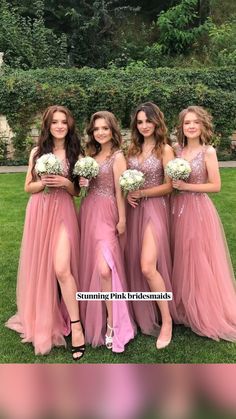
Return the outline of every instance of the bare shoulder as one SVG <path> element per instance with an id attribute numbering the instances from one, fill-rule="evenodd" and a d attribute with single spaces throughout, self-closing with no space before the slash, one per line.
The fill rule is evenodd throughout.
<path id="1" fill-rule="evenodd" d="M 114 152 L 114 160 L 118 162 L 121 161 L 125 160 L 125 158 L 124 154 L 122 150 L 118 150 Z"/>
<path id="2" fill-rule="evenodd" d="M 165 145 L 163 149 L 163 157 L 174 157 L 174 153 L 173 149 L 170 145 L 166 144 Z"/>
<path id="3" fill-rule="evenodd" d="M 38 149 L 37 145 L 36 147 L 33 148 L 30 153 L 30 158 L 33 158 L 36 153 Z"/>
<path id="4" fill-rule="evenodd" d="M 125 157 L 122 151 L 118 150 L 113 154 L 115 154 L 114 156 L 113 171 L 118 175 L 119 175 L 125 170 L 127 166 Z"/>
<path id="5" fill-rule="evenodd" d="M 209 144 L 206 148 L 206 154 L 209 155 L 215 155 L 216 153 L 216 151 L 214 147 L 210 145 Z"/>
<path id="6" fill-rule="evenodd" d="M 208 158 L 217 158 L 216 151 L 214 147 L 210 145 L 208 145 L 205 150 L 205 157 Z"/>
<path id="7" fill-rule="evenodd" d="M 180 146 L 178 142 L 173 142 L 172 145 L 172 149 L 175 151 L 173 152 L 177 152 L 180 148 Z"/>

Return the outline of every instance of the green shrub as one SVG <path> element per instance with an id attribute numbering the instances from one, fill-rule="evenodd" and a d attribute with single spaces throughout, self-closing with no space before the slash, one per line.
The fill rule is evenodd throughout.
<path id="1" fill-rule="evenodd" d="M 29 147 L 29 142 L 24 140 L 30 135 L 30 130 L 36 116 L 40 114 L 48 105 L 59 104 L 67 106 L 73 113 L 82 132 L 85 123 L 93 112 L 104 109 L 114 112 L 123 127 L 128 127 L 130 123 L 130 115 L 134 108 L 141 102 L 151 100 L 158 104 L 164 112 L 170 131 L 174 128 L 179 112 L 188 105 L 202 105 L 213 114 L 216 134 L 221 140 L 220 148 L 230 150 L 229 139 L 236 126 L 235 116 L 236 102 L 235 94 L 236 82 L 235 71 L 233 67 L 222 67 L 206 69 L 173 69 L 165 68 L 153 69 L 146 67 L 144 62 L 132 63 L 125 68 L 118 69 L 112 65 L 108 70 L 87 68 L 79 69 L 64 69 L 52 68 L 40 70 L 20 71 L 13 71 L 7 70 L 0 80 L 0 113 L 6 115 L 9 123 L 14 132 L 15 158 L 25 158 Z"/>

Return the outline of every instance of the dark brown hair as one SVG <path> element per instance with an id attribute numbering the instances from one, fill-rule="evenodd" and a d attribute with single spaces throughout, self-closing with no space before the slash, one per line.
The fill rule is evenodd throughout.
<path id="1" fill-rule="evenodd" d="M 32 177 L 35 178 L 35 166 L 36 160 L 44 154 L 51 153 L 53 152 L 54 142 L 50 130 L 53 118 L 53 114 L 56 112 L 61 112 L 65 114 L 67 121 L 68 128 L 68 132 L 65 139 L 65 149 L 66 157 L 69 163 L 69 179 L 74 179 L 72 174 L 75 162 L 77 161 L 79 156 L 82 152 L 81 148 L 80 139 L 76 131 L 75 121 L 69 109 L 63 106 L 54 105 L 48 107 L 45 111 L 43 115 L 40 135 L 38 139 L 37 148 L 33 158 Z"/>
<path id="2" fill-rule="evenodd" d="M 86 131 L 87 131 L 88 139 L 86 146 L 86 154 L 91 156 L 95 156 L 99 153 L 101 149 L 101 145 L 95 140 L 94 135 L 94 127 L 96 119 L 104 119 L 112 132 L 112 147 L 111 151 L 112 153 L 121 147 L 122 140 L 121 134 L 118 122 L 114 114 L 108 111 L 101 111 L 94 113 L 91 117 L 89 124 Z"/>
<path id="3" fill-rule="evenodd" d="M 151 122 L 155 124 L 154 137 L 155 141 L 155 145 L 154 150 L 159 157 L 162 153 L 164 145 L 167 143 L 167 127 L 166 127 L 163 114 L 157 105 L 151 102 L 147 102 L 138 106 L 135 111 L 132 117 L 131 124 L 131 142 L 128 153 L 128 156 L 139 154 L 142 152 L 142 145 L 144 141 L 144 137 L 139 131 L 137 127 L 137 117 L 139 112 L 143 111 L 146 115 L 147 119 Z"/>
<path id="4" fill-rule="evenodd" d="M 190 106 L 180 112 L 179 117 L 179 124 L 177 128 L 177 137 L 179 145 L 183 147 L 187 145 L 187 139 L 185 135 L 184 136 L 183 128 L 184 120 L 187 114 L 191 112 L 196 114 L 202 126 L 200 141 L 201 144 L 209 144 L 211 140 L 213 133 L 212 117 L 203 107 L 199 106 Z"/>

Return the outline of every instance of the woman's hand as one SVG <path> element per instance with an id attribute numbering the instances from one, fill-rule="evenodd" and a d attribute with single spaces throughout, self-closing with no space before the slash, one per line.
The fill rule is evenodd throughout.
<path id="1" fill-rule="evenodd" d="M 55 187 L 59 188 L 62 187 L 66 188 L 66 185 L 67 187 L 69 181 L 66 177 L 58 175 L 45 175 L 41 177 L 42 184 L 45 186 L 50 187 Z"/>
<path id="2" fill-rule="evenodd" d="M 121 235 L 125 233 L 126 227 L 126 222 L 124 221 L 119 221 L 117 225 L 116 224 L 116 229 L 118 233 L 118 235 Z"/>
<path id="3" fill-rule="evenodd" d="M 80 177 L 79 182 L 79 186 L 82 187 L 89 187 L 89 183 L 90 183 L 89 179 L 83 178 L 85 177 Z"/>
<path id="4" fill-rule="evenodd" d="M 187 190 L 187 186 L 188 184 L 182 180 L 173 180 L 172 183 L 174 189 L 183 190 Z"/>
<path id="5" fill-rule="evenodd" d="M 133 192 L 129 192 L 127 196 L 127 200 L 130 205 L 134 208 L 136 208 L 137 207 L 139 203 L 137 199 L 138 198 L 133 197 Z"/>
<path id="6" fill-rule="evenodd" d="M 144 197 L 143 190 L 136 190 L 138 191 L 133 191 L 128 193 L 127 198 L 129 204 L 134 208 L 138 206 L 139 202 L 140 199 Z"/>

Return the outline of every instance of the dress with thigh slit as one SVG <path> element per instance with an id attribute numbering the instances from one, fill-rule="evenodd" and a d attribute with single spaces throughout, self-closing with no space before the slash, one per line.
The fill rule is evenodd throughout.
<path id="1" fill-rule="evenodd" d="M 169 196 L 160 196 L 158 197 L 142 198 L 136 208 L 131 207 L 131 205 L 127 204 L 127 240 L 125 252 L 126 268 L 129 290 L 133 292 L 151 292 L 148 283 L 141 270 L 141 255 L 144 233 L 147 227 L 150 226 L 156 246 L 157 256 L 157 261 L 156 268 L 161 275 L 165 283 L 166 291 L 172 292 L 171 281 L 170 283 L 172 265 L 171 260 L 169 236 Z M 157 336 L 160 328 L 159 323 L 159 311 L 155 301 L 132 301 L 132 306 L 137 324 L 145 334 Z M 164 178 L 164 171 L 162 161 L 152 154 L 141 163 L 136 156 L 128 158 L 128 168 L 143 171 L 145 178 L 145 182 L 142 189 L 154 187 L 163 184 Z M 173 296 L 173 300 L 169 302 L 170 313 L 174 321 L 177 319 L 177 315 Z"/>
<path id="2" fill-rule="evenodd" d="M 112 285 L 112 293 L 127 291 L 126 279 L 124 269 L 124 262 L 122 249 L 123 245 L 122 240 L 125 238 L 119 239 L 116 228 L 118 221 L 118 212 L 115 194 L 115 188 L 113 170 L 114 161 L 116 156 L 121 151 L 117 151 L 99 165 L 99 172 L 96 178 L 91 180 L 87 197 L 82 202 L 79 213 L 80 243 L 80 267 L 81 291 L 88 292 L 98 293 L 102 291 L 101 277 L 99 271 L 99 267 L 104 261 L 111 271 Z M 94 346 L 104 345 L 104 339 L 106 331 L 106 309 L 105 302 L 101 300 L 95 300 L 91 301 L 85 300 L 80 302 L 81 312 L 81 316 L 85 331 L 85 337 L 86 341 Z M 127 301 L 112 300 L 113 322 L 114 334 L 112 348 L 112 352 L 123 352 L 127 342 L 134 338 L 135 332 L 135 326 L 130 314 L 129 306 Z"/>
<path id="3" fill-rule="evenodd" d="M 17 290 L 17 313 L 7 321 L 6 326 L 20 333 L 23 342 L 31 342 L 34 346 L 36 354 L 48 354 L 53 346 L 67 346 L 63 335 L 68 335 L 70 331 L 70 326 L 68 313 L 64 303 L 60 296 L 58 283 L 55 272 L 53 260 L 59 231 L 63 224 L 69 237 L 71 256 L 71 270 L 78 288 L 78 266 L 79 244 L 78 217 L 73 198 L 64 188 L 49 188 L 47 193 L 43 191 L 31 195 L 27 207 L 18 269 Z M 64 176 L 68 176 L 68 163 L 63 159 Z"/>

